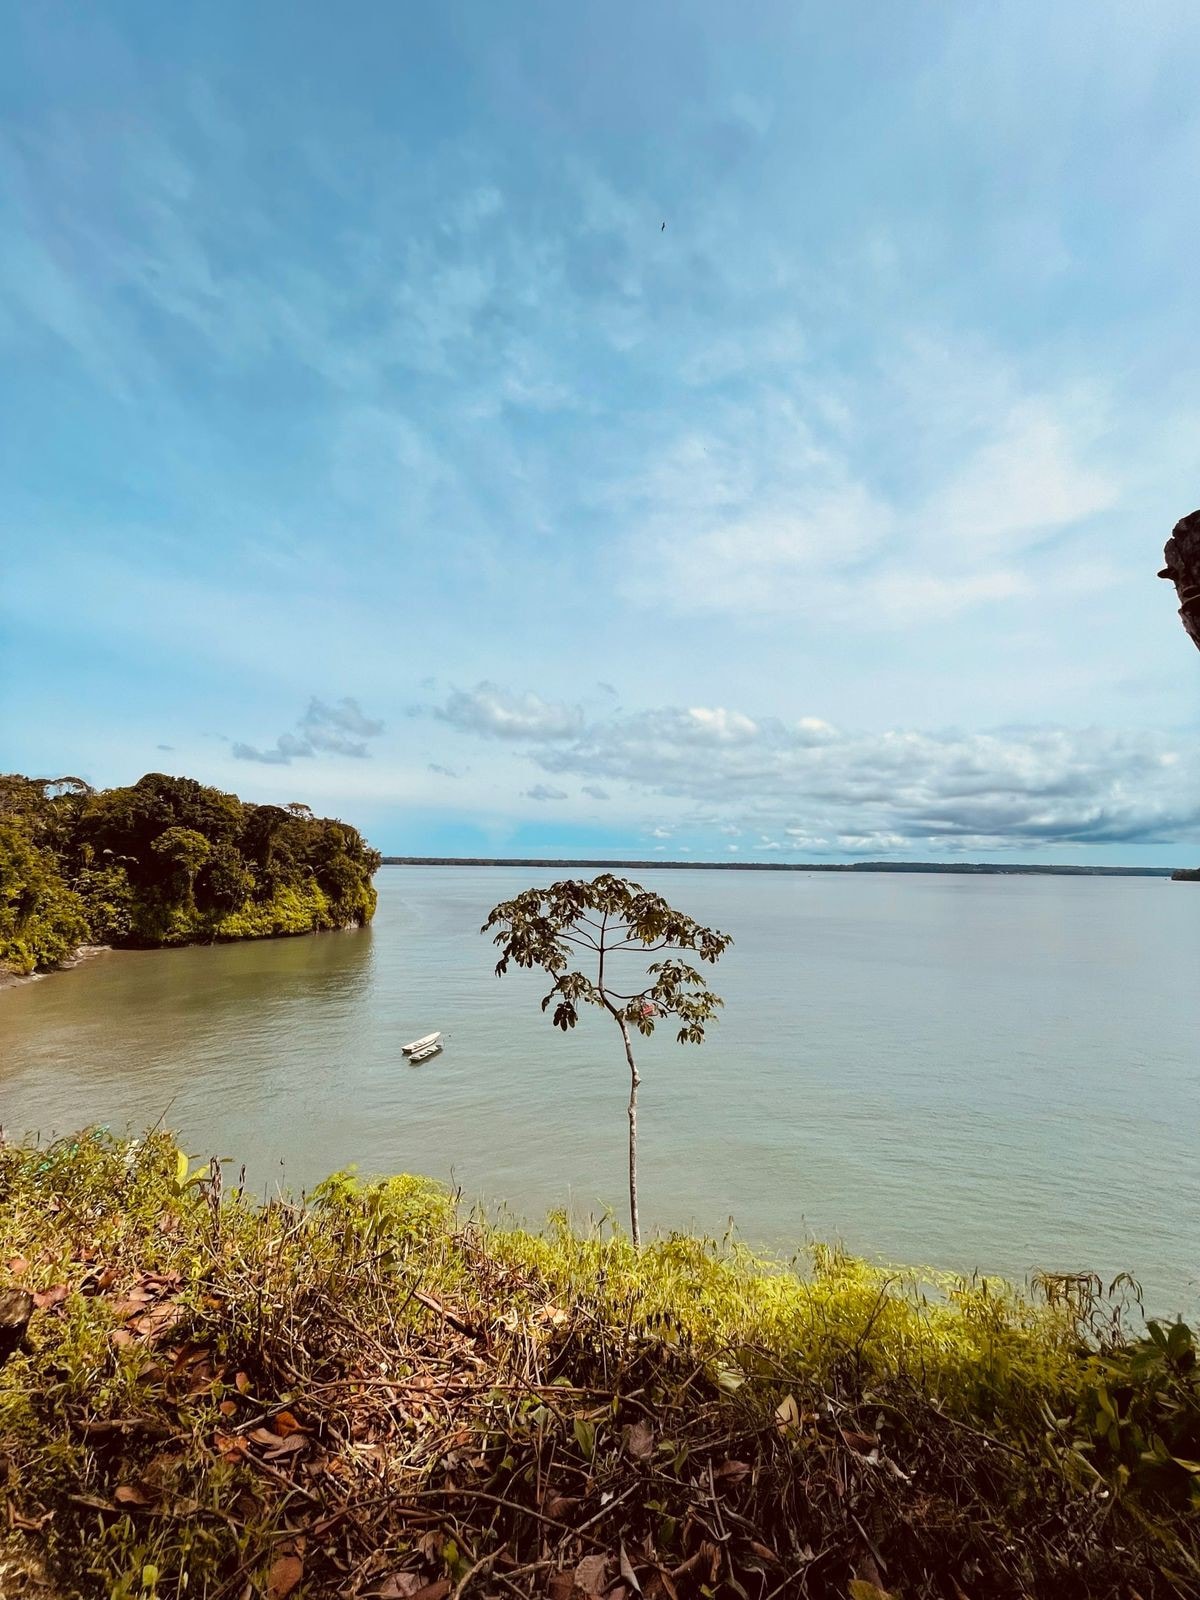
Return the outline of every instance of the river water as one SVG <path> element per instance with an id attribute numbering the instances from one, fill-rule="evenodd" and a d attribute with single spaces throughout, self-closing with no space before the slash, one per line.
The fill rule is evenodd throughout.
<path id="1" fill-rule="evenodd" d="M 730 1218 L 750 1243 L 787 1252 L 815 1235 L 886 1260 L 1023 1277 L 1033 1269 L 1131 1271 L 1145 1284 L 1149 1312 L 1195 1311 L 1200 1298 L 1200 1001 L 1200 891 L 1162 879 L 665 872 L 642 876 L 684 910 L 733 934 L 736 941 L 711 977 L 727 1006 L 703 1047 L 679 1047 L 667 1032 L 640 1046 L 642 1226 L 723 1232 Z M 164 1117 L 191 1151 L 244 1161 L 256 1187 L 309 1185 L 335 1167 L 430 1173 L 529 1220 L 565 1204 L 578 1215 L 625 1212 L 626 1079 L 618 1031 L 597 1011 L 564 1037 L 540 1013 L 534 976 L 493 977 L 494 952 L 477 930 L 491 904 L 553 874 L 530 868 L 382 868 L 379 913 L 371 930 L 205 948 L 103 954 L 78 969 L 0 991 L 0 1120 L 10 1132 L 62 1133 L 92 1122 L 135 1131 Z M 438 1027 L 450 1035 L 444 1054 L 414 1069 L 400 1045 Z"/>

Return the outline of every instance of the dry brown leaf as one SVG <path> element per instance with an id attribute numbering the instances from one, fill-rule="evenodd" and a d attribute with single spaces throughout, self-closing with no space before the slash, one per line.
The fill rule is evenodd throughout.
<path id="1" fill-rule="evenodd" d="M 854 1450 L 864 1453 L 868 1453 L 879 1445 L 877 1437 L 840 1427 L 839 1431 L 844 1442 Z"/>
<path id="2" fill-rule="evenodd" d="M 800 1423 L 800 1411 L 795 1395 L 788 1393 L 776 1408 L 775 1414 L 777 1427 L 782 1434 L 798 1430 Z"/>
<path id="3" fill-rule="evenodd" d="M 153 1504 L 156 1497 L 140 1485 L 119 1485 L 115 1490 L 113 1496 L 114 1501 L 120 1505 L 144 1508 Z"/>
<path id="4" fill-rule="evenodd" d="M 7 1263 L 7 1269 L 13 1277 L 20 1277 L 29 1269 L 29 1263 L 27 1259 L 18 1255 L 10 1258 Z"/>
<path id="5" fill-rule="evenodd" d="M 713 1475 L 717 1481 L 725 1481 L 731 1483 L 739 1483 L 751 1474 L 751 1468 L 749 1464 L 740 1460 L 726 1459 Z"/>
<path id="6" fill-rule="evenodd" d="M 435 1600 L 435 1596 L 440 1598 L 449 1592 L 449 1581 L 444 1579 L 429 1583 L 417 1573 L 408 1571 L 398 1571 L 387 1576 L 378 1588 L 372 1591 L 375 1600 L 417 1600 L 418 1595 L 425 1600 Z"/>
<path id="7" fill-rule="evenodd" d="M 582 1558 L 575 1567 L 574 1578 L 575 1586 L 586 1596 L 599 1596 L 606 1593 L 607 1585 L 606 1577 L 608 1564 L 607 1558 L 599 1554 Z"/>
<path id="8" fill-rule="evenodd" d="M 184 1313 L 180 1307 L 170 1302 L 163 1302 L 151 1307 L 133 1320 L 130 1324 L 132 1331 L 147 1343 L 155 1343 L 161 1339 L 183 1319 Z"/>
<path id="9" fill-rule="evenodd" d="M 38 1532 L 54 1517 L 54 1510 L 49 1510 L 37 1517 L 32 1517 L 19 1513 L 10 1500 L 7 1504 L 8 1522 L 11 1527 L 23 1531 Z M 103 1511 L 110 1509 L 104 1501 L 97 1500 L 92 1503 L 96 1509 Z"/>
<path id="10" fill-rule="evenodd" d="M 579 1507 L 582 1502 L 580 1497 L 554 1494 L 544 1505 L 545 1514 L 558 1520 L 562 1520 L 566 1518 Z"/>
<path id="11" fill-rule="evenodd" d="M 273 1426 L 276 1433 L 285 1438 L 289 1435 L 301 1431 L 301 1425 L 290 1411 L 284 1409 L 273 1418 Z"/>
<path id="12" fill-rule="evenodd" d="M 641 1586 L 633 1566 L 626 1551 L 623 1541 L 619 1545 L 619 1565 L 621 1577 L 638 1596 L 642 1594 Z"/>
<path id="13" fill-rule="evenodd" d="M 112 1302 L 112 1309 L 115 1315 L 123 1319 L 127 1319 L 138 1314 L 150 1304 L 150 1297 L 143 1294 L 136 1293 Z"/>
<path id="14" fill-rule="evenodd" d="M 304 1567 L 302 1558 L 293 1551 L 278 1556 L 271 1566 L 268 1580 L 267 1591 L 268 1600 L 283 1600 L 296 1588 L 303 1578 Z"/>
<path id="15" fill-rule="evenodd" d="M 576 1593 L 576 1586 L 573 1574 L 569 1573 L 556 1572 L 549 1575 L 546 1588 L 547 1600 L 571 1600 Z"/>
<path id="16" fill-rule="evenodd" d="M 46 1289 L 34 1292 L 32 1298 L 36 1307 L 40 1309 L 47 1309 L 59 1304 L 66 1299 L 70 1291 L 68 1285 L 61 1283 Z"/>
<path id="17" fill-rule="evenodd" d="M 264 1460 L 273 1461 L 292 1456 L 304 1451 L 309 1442 L 307 1435 L 297 1433 L 280 1442 L 278 1447 L 264 1451 Z"/>
<path id="18" fill-rule="evenodd" d="M 654 1432 L 652 1424 L 645 1419 L 626 1428 L 626 1447 L 631 1457 L 640 1460 L 648 1458 L 654 1451 Z"/>

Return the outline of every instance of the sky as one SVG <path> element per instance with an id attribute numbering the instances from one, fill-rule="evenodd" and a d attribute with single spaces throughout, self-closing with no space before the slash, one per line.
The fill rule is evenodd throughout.
<path id="1" fill-rule="evenodd" d="M 386 853 L 770 860 L 955 859 L 1173 865 L 1200 859 L 1200 666 L 1156 570 L 1173 523 L 1200 503 L 1199 9 L 1192 0 L 813 4 L 558 0 L 92 6 L 0 3 L 0 767 L 112 785 L 154 770 L 189 774 L 257 801 L 301 801 L 356 824 Z"/>

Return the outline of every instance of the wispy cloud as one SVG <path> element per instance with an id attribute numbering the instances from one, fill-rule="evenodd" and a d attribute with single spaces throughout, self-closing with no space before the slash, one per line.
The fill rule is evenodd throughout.
<path id="1" fill-rule="evenodd" d="M 296 726 L 297 732 L 288 731 L 278 736 L 273 745 L 261 747 L 238 741 L 232 743 L 232 755 L 237 759 L 272 765 L 289 765 L 293 760 L 308 758 L 323 754 L 338 755 L 361 759 L 369 756 L 368 741 L 379 736 L 384 730 L 383 722 L 365 715 L 356 699 L 347 697 L 331 705 L 314 696 Z"/>
<path id="2" fill-rule="evenodd" d="M 676 438 L 646 472 L 613 490 L 638 528 L 623 549 L 623 591 L 633 602 L 683 613 L 793 614 L 860 627 L 865 619 L 901 628 L 1046 589 L 1075 588 L 1081 562 L 1030 565 L 1031 552 L 1115 506 L 1120 488 L 1111 471 L 1091 460 L 1104 411 L 1096 397 L 1023 391 L 1006 366 L 972 350 L 892 374 L 879 370 L 876 407 L 889 392 L 912 457 L 885 478 L 868 460 L 859 428 L 841 419 L 833 430 L 812 397 L 767 390 L 745 406 L 724 408 L 717 427 Z M 947 381 L 947 362 L 974 400 L 970 416 L 921 403 L 926 384 Z M 1109 578 L 1102 563 L 1092 563 L 1092 588 Z"/>

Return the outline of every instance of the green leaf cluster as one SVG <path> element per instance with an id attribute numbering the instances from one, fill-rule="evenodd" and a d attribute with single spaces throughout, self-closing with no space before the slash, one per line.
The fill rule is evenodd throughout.
<path id="1" fill-rule="evenodd" d="M 638 883 L 605 873 L 592 880 L 563 880 L 544 888 L 536 887 L 494 907 L 482 928 L 502 951 L 495 972 L 502 977 L 511 966 L 543 969 L 554 982 L 542 1002 L 543 1012 L 553 1007 L 552 1022 L 564 1031 L 577 1026 L 579 1004 L 600 1006 L 647 1037 L 660 1019 L 673 1016 L 681 1023 L 676 1036 L 681 1043 L 701 1043 L 708 1023 L 722 1004 L 698 969 L 679 957 L 680 952 L 693 952 L 701 962 L 714 964 L 733 941 L 730 936 L 699 923 Z M 664 958 L 649 964 L 634 990 L 619 988 L 623 958 L 661 952 Z M 570 967 L 583 958 L 596 975 Z"/>

